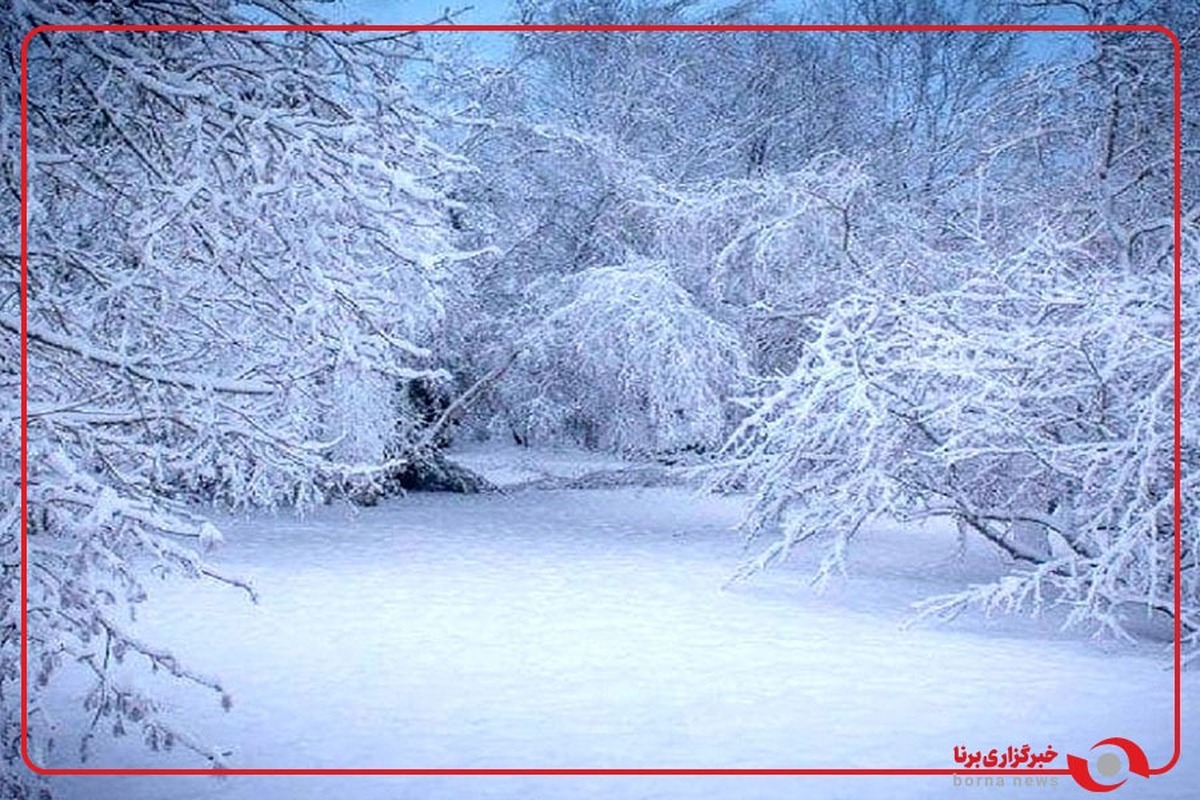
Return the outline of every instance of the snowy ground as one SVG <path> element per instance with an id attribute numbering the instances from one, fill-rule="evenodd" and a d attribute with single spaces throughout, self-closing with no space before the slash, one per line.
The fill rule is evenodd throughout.
<path id="1" fill-rule="evenodd" d="M 1083 754 L 1099 739 L 1116 735 L 1134 739 L 1158 765 L 1170 750 L 1171 677 L 1162 648 L 1097 644 L 1057 632 L 1053 621 L 987 620 L 965 615 L 947 627 L 902 628 L 909 602 L 992 574 L 994 558 L 981 548 L 954 562 L 952 538 L 938 531 L 878 530 L 847 578 L 818 595 L 806 585 L 803 560 L 729 589 L 721 589 L 740 556 L 740 541 L 730 530 L 740 514 L 740 500 L 697 497 L 679 489 L 623 489 L 474 496 L 418 495 L 358 512 L 330 508 L 302 521 L 280 516 L 229 521 L 220 566 L 253 580 L 263 599 L 253 607 L 235 590 L 186 582 L 166 582 L 137 623 L 142 636 L 172 648 L 197 670 L 221 676 L 236 698 L 230 714 L 200 691 L 172 694 L 173 711 L 197 736 L 232 749 L 232 767 L 949 767 L 955 744 L 972 750 L 1023 744 Z M 951 778 L 540 777 L 130 778 L 55 778 L 62 797 L 98 800 L 495 798 L 956 798 L 997 791 L 954 786 Z M 1186 756 L 1174 773 L 1120 790 L 1115 797 L 1194 798 L 1200 767 Z M 192 766 L 184 751 L 153 758 L 132 741 L 103 742 L 88 766 Z M 1062 777 L 1056 787 L 1005 789 L 1038 797 L 1088 796 Z M 519 481 L 522 467 L 496 458 L 491 475 Z M 70 731 L 85 723 L 65 710 L 60 724 Z M 55 765 L 76 764 L 74 751 L 59 750 Z M 65 680 L 58 688 L 64 697 L 79 689 Z"/>
<path id="2" fill-rule="evenodd" d="M 548 478 L 575 478 L 594 471 L 618 469 L 630 465 L 612 454 L 584 451 L 567 447 L 555 448 L 548 447 L 534 448 L 516 447 L 498 442 L 483 442 L 456 446 L 451 455 L 458 463 L 483 475 L 499 487 L 514 487 Z"/>

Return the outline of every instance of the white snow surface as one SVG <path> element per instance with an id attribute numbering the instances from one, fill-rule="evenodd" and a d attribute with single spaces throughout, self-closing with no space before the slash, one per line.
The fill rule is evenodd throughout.
<path id="1" fill-rule="evenodd" d="M 807 584 L 813 563 L 804 556 L 746 582 L 723 588 L 743 553 L 735 526 L 745 501 L 658 488 L 475 495 L 415 494 L 368 509 L 325 508 L 301 521 L 285 515 L 219 519 L 226 542 L 213 559 L 223 570 L 251 580 L 262 596 L 256 607 L 234 588 L 177 579 L 164 580 L 133 626 L 142 638 L 171 649 L 193 669 L 220 677 L 236 702 L 227 714 L 211 693 L 157 680 L 174 718 L 198 738 L 231 750 L 230 767 L 400 768 L 405 767 L 953 767 L 952 748 L 1055 747 L 1058 766 L 1108 736 L 1133 738 L 1158 765 L 1171 753 L 1172 677 L 1166 644 L 1117 645 L 1058 630 L 1057 619 L 960 617 L 950 624 L 904 627 L 912 601 L 994 576 L 1001 567 L 991 551 L 972 545 L 956 559 L 954 536 L 943 530 L 894 527 L 866 533 L 846 576 L 819 593 Z M 478 777 L 89 777 L 53 778 L 62 797 L 94 800 L 498 798 L 961 798 L 999 790 L 954 785 L 951 777 Z M 151 755 L 132 737 L 100 741 L 86 767 L 197 766 L 187 750 Z M 1174 772 L 1148 781 L 1135 777 L 1113 797 L 1193 798 L 1200 771 L 1187 749 Z M 78 731 L 88 723 L 75 698 L 83 686 L 65 674 L 55 687 L 62 729 Z M 1061 776 L 1054 787 L 1003 789 L 1035 797 L 1090 796 Z M 495 453 L 490 474 L 547 471 L 533 465 L 503 465 Z M 64 743 L 55 753 L 53 766 L 78 765 L 77 753 Z M 1195 682 L 1185 673 L 1185 742 Z"/>
<path id="2" fill-rule="evenodd" d="M 517 447 L 494 441 L 455 444 L 449 455 L 456 462 L 478 473 L 497 486 L 512 487 L 548 478 L 575 478 L 594 471 L 618 469 L 630 464 L 616 456 L 601 452 L 587 451 L 567 446 L 551 447 Z"/>

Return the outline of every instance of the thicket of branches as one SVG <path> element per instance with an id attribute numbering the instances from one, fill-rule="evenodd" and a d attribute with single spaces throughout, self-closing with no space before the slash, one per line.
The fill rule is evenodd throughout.
<path id="1" fill-rule="evenodd" d="M 232 701 L 216 677 L 201 675 L 128 630 L 129 609 L 147 597 L 147 567 L 252 588 L 207 566 L 201 553 L 221 540 L 196 503 L 234 507 L 286 506 L 300 509 L 339 494 L 366 491 L 421 454 L 423 415 L 407 400 L 410 383 L 448 381 L 442 354 L 431 349 L 443 320 L 447 265 L 471 257 L 456 244 L 446 186 L 467 164 L 432 143 L 429 121 L 405 87 L 398 69 L 416 52 L 411 37 L 175 33 L 55 34 L 35 37 L 29 48 L 28 427 L 29 576 L 30 753 L 44 763 L 54 747 L 86 749 L 94 733 L 136 733 L 152 748 L 186 746 L 213 764 L 222 757 L 161 714 L 161 701 L 114 677 L 115 662 L 129 660 L 209 688 L 227 709 Z M 163 5 L 18 3 L 2 11 L 6 50 L 15 60 L 20 35 L 38 24 L 63 22 L 230 23 L 242 19 L 225 4 L 196 1 Z M 16 678 L 17 497 L 6 479 L 4 529 L 3 743 L 6 761 L 17 761 Z M 62 739 L 39 692 L 62 667 L 89 672 L 92 728 Z M 6 475 L 17 476 L 16 348 L 19 320 L 14 245 L 0 315 L 4 337 Z M 18 171 L 5 169 L 5 203 L 15 220 Z M 286 4 L 262 3 L 257 12 L 302 21 Z M 14 130 L 15 81 L 6 81 L 4 107 Z M 15 137 L 4 140 L 6 165 L 17 164 Z"/>
<path id="2" fill-rule="evenodd" d="M 926 613 L 950 613 L 965 604 L 1036 613 L 1049 604 L 1067 605 L 1069 622 L 1087 622 L 1124 635 L 1130 614 L 1173 614 L 1173 423 L 1174 377 L 1172 288 L 1169 42 L 1158 35 L 1096 36 L 1094 53 L 1069 72 L 1092 91 L 1085 95 L 1053 71 L 1036 84 L 1018 74 L 990 119 L 1006 108 L 1037 108 L 1043 117 L 1017 130 L 992 121 L 975 139 L 983 146 L 957 189 L 967 201 L 958 208 L 940 201 L 944 227 L 936 250 L 913 241 L 917 273 L 940 277 L 903 286 L 856 288 L 822 315 L 797 367 L 755 402 L 726 447 L 734 465 L 721 478 L 748 487 L 756 499 L 745 529 L 766 547 L 743 571 L 751 572 L 805 543 L 827 547 L 820 578 L 839 568 L 857 532 L 874 518 L 950 517 L 966 534 L 983 536 L 1010 558 L 1011 573 L 998 581 L 927 601 Z M 1184 513 L 1183 630 L 1194 646 L 1200 590 L 1194 575 L 1200 532 L 1193 514 Z M 1196 312 L 1194 198 L 1185 211 L 1184 321 Z M 1196 424 L 1184 414 L 1184 497 L 1195 488 Z M 1184 343 L 1182 407 L 1196 399 L 1195 356 Z M 1061 182 L 1042 190 L 1041 163 Z"/>
<path id="3" fill-rule="evenodd" d="M 156 698 L 112 680 L 109 662 L 125 657 L 207 687 L 228 705 L 221 683 L 126 633 L 127 610 L 145 598 L 149 566 L 240 585 L 206 565 L 202 552 L 221 536 L 204 518 L 205 505 L 302 508 L 339 495 L 386 490 L 391 475 L 437 453 L 469 404 L 464 431 L 654 455 L 720 449 L 713 485 L 752 493 L 745 576 L 800 547 L 825 547 L 820 577 L 835 576 L 859 529 L 877 519 L 945 518 L 992 543 L 1012 570 L 998 582 L 928 601 L 927 613 L 950 613 L 966 604 L 1030 611 L 1065 603 L 1071 620 L 1122 633 L 1130 613 L 1171 613 L 1173 417 L 1170 45 L 1160 34 L 1079 35 L 1070 49 L 995 34 L 524 34 L 503 62 L 436 48 L 411 36 L 167 34 L 41 35 L 29 50 L 29 342 L 31 750 L 44 760 L 52 737 L 39 688 L 64 667 L 91 672 L 95 730 L 136 732 L 153 746 L 186 745 L 214 764 L 222 755 L 173 727 Z M 18 257 L 15 241 L 4 249 L 6 291 L 0 299 L 3 475 L 0 721 L 5 762 L 18 762 Z M 9 71 L 0 101 L 5 211 L 17 216 L 17 48 L 22 32 L 42 22 L 235 22 L 243 12 L 292 22 L 308 19 L 306 6 L 263 0 L 243 8 L 202 0 L 140 5 L 20 0 L 2 10 Z M 708 14 L 689 3 L 559 1 L 516 6 L 524 22 L 669 22 L 766 18 L 753 1 Z M 1002 21 L 982 4 L 859 2 L 845 19 L 864 22 L 1033 21 L 1038 10 L 1012 7 Z M 1183 407 L 1197 402 L 1195 342 L 1197 226 L 1196 176 L 1185 172 Z M 1163 22 L 1192 42 L 1198 16 L 1164 1 L 1125 18 L 1113 3 L 1069 3 L 1088 22 Z M 1184 629 L 1195 645 L 1197 519 L 1184 508 Z M 1196 494 L 1196 421 L 1184 414 L 1184 494 Z M 1195 133 L 1194 62 L 1186 62 L 1185 138 Z M 8 782 L 5 796 L 25 797 L 38 787 Z"/>
<path id="4" fill-rule="evenodd" d="M 642 455 L 719 447 L 728 428 L 725 399 L 737 393 L 747 369 L 740 338 L 727 326 L 707 315 L 669 275 L 665 264 L 632 262 L 617 266 L 591 268 L 567 277 L 552 296 L 552 310 L 521 340 L 522 354 L 512 376 L 499 391 L 508 425 L 523 442 L 534 443 L 567 439 L 591 448 Z"/>
<path id="5" fill-rule="evenodd" d="M 1170 615 L 1173 595 L 1173 313 L 1171 44 L 1162 34 L 1091 34 L 1056 53 L 1019 36 L 947 32 L 927 35 L 640 35 L 522 36 L 513 71 L 474 78 L 464 151 L 486 163 L 474 192 L 491 199 L 501 275 L 539 278 L 510 284 L 509 309 L 490 315 L 492 331 L 520 331 L 543 346 L 515 375 L 500 417 L 536 396 L 547 434 L 571 430 L 561 419 L 582 416 L 651 425 L 641 437 L 651 451 L 666 423 L 597 374 L 598 392 L 583 399 L 558 381 L 563 365 L 547 356 L 568 313 L 540 277 L 587 281 L 597 268 L 651 261 L 688 295 L 690 306 L 735 332 L 750 365 L 741 417 L 724 411 L 733 428 L 712 485 L 749 491 L 755 502 L 744 528 L 757 553 L 739 573 L 746 576 L 801 545 L 827 548 L 820 578 L 836 573 L 857 531 L 877 518 L 945 517 L 993 544 L 1012 571 L 1001 581 L 928 602 L 928 613 L 951 613 L 965 604 L 1036 612 L 1054 603 L 1069 607 L 1069 620 L 1124 635 L 1130 614 Z M 603 8 L 569 1 L 523 9 L 528 22 L 695 21 L 691 6 L 630 2 Z M 848 22 L 1031 21 L 1035 12 L 1012 7 L 1002 20 L 980 5 L 858 3 L 848 8 Z M 1166 23 L 1190 43 L 1196 35 L 1196 14 L 1163 3 L 1125 12 L 1111 4 L 1069 4 L 1082 23 Z M 1185 175 L 1184 320 L 1195 312 L 1196 179 Z M 1184 509 L 1184 629 L 1191 642 L 1197 633 L 1196 522 Z M 1184 492 L 1194 485 L 1195 427 L 1184 416 Z M 496 191 L 526 173 L 537 190 L 533 206 Z M 591 179 L 554 183 L 555 155 L 567 154 Z M 568 328 L 582 336 L 614 301 L 590 309 Z M 1185 77 L 1185 138 L 1195 129 L 1193 90 Z M 1182 403 L 1196 396 L 1186 341 Z M 628 449 L 623 439 L 575 436 L 590 444 Z M 683 304 L 662 303 L 662 318 L 677 321 Z"/>

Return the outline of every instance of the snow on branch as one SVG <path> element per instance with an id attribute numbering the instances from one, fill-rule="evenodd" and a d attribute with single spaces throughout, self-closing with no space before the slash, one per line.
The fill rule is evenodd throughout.
<path id="1" fill-rule="evenodd" d="M 750 405 L 751 412 L 732 435 L 714 485 L 746 489 L 755 499 L 743 526 L 750 540 L 766 539 L 763 551 L 737 573 L 746 577 L 805 541 L 823 541 L 829 555 L 822 574 L 841 565 L 842 554 L 864 520 L 949 517 L 1026 568 L 992 584 L 931 600 L 920 608 L 924 615 L 942 615 L 970 601 L 984 608 L 1029 611 L 1060 603 L 1070 608 L 1069 622 L 1090 622 L 1119 633 L 1124 610 L 1136 604 L 1165 613 L 1171 591 L 1171 355 L 1166 316 L 1152 312 L 1169 301 L 1151 280 L 1116 274 L 1082 287 L 1051 263 L 1025 260 L 1018 270 L 1002 263 L 954 288 L 921 295 L 853 294 L 834 304 L 821 321 L 797 368 Z M 1052 299 L 1070 294 L 1083 301 L 1064 305 Z M 1196 603 L 1194 583 L 1189 582 L 1188 607 Z M 1027 252 L 1021 258 L 1047 258 Z"/>
<path id="2" fill-rule="evenodd" d="M 414 37 L 376 37 L 360 45 L 335 34 L 271 35 L 247 31 L 234 36 L 196 32 L 39 36 L 29 51 L 29 276 L 27 317 L 20 319 L 12 292 L 0 301 L 3 374 L 16 377 L 19 334 L 28 338 L 30 596 L 29 633 L 39 693 L 64 669 L 90 670 L 93 726 L 137 724 L 150 746 L 184 745 L 217 763 L 213 751 L 168 722 L 157 700 L 118 685 L 108 667 L 122 652 L 138 653 L 147 667 L 207 688 L 231 704 L 219 680 L 195 672 L 175 655 L 124 630 L 118 618 L 148 598 L 148 570 L 223 583 L 256 598 L 254 586 L 211 565 L 206 554 L 222 537 L 195 506 L 306 508 L 371 483 L 412 462 L 422 412 L 405 404 L 410 384 L 448 378 L 439 345 L 450 268 L 467 270 L 489 247 L 462 248 L 449 223 L 448 180 L 468 167 L 433 141 L 428 118 L 399 79 L 396 65 L 414 53 Z M 6 39 L 40 24 L 81 22 L 166 23 L 239 24 L 239 10 L 224 3 L 184 2 L 133 6 L 18 3 L 0 13 Z M 18 453 L 16 402 L 0 408 L 5 452 Z M 4 494 L 5 547 L 16 525 L 15 481 Z M 48 721 L 34 715 L 33 746 L 43 752 L 55 735 Z M 283 17 L 308 18 L 309 13 L 288 2 L 263 2 L 260 8 Z M 8 691 L 9 622 L 4 622 L 3 691 Z M 4 83 L 4 108 L 15 108 L 16 84 Z M 15 139 L 0 139 L 7 160 L 15 151 Z"/>
<path id="3" fill-rule="evenodd" d="M 275 393 L 277 388 L 266 383 L 257 381 L 234 380 L 218 376 L 185 373 L 154 369 L 145 363 L 148 358 L 132 358 L 92 346 L 87 342 L 42 329 L 29 327 L 24 331 L 28 340 L 82 357 L 106 366 L 114 368 L 151 383 L 173 385 L 192 389 L 240 394 L 263 395 Z M 6 328 L 14 333 L 20 333 L 19 321 L 0 314 L 0 327 Z"/>

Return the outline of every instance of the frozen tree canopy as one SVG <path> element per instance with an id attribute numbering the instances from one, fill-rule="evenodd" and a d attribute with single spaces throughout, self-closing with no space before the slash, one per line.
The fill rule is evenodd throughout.
<path id="1" fill-rule="evenodd" d="M 1199 522 L 1182 508 L 1182 587 L 1175 583 L 1175 403 L 1181 401 L 1183 497 L 1199 495 L 1196 343 L 1197 171 L 1183 172 L 1182 393 L 1176 398 L 1171 49 L 1161 35 L 1080 32 L 1077 47 L 1043 54 L 1012 34 L 520 33 L 499 61 L 423 33 L 43 33 L 28 45 L 28 280 L 23 318 L 16 239 L 4 246 L 0 524 L 0 744 L 6 764 L 19 763 L 20 401 L 26 406 L 30 750 L 37 755 L 130 733 L 153 749 L 185 747 L 204 765 L 222 765 L 225 752 L 163 718 L 164 697 L 126 675 L 162 671 L 232 706 L 227 686 L 130 631 L 130 616 L 165 572 L 223 584 L 254 598 L 254 587 L 206 557 L 223 540 L 217 514 L 260 508 L 301 515 L 325 503 L 369 503 L 416 488 L 488 488 L 447 452 L 453 441 L 498 440 L 517 447 L 572 445 L 661 466 L 685 456 L 708 490 L 746 497 L 744 580 L 802 548 L 819 552 L 818 582 L 836 581 L 871 525 L 944 519 L 1003 559 L 1004 577 L 926 599 L 919 613 L 938 618 L 970 607 L 1036 614 L 1061 605 L 1080 630 L 1134 638 L 1137 618 L 1172 622 L 1178 589 L 1188 652 L 1200 644 Z M 1 97 L 4 208 L 15 222 L 21 193 L 18 52 L 24 32 L 44 23 L 219 24 L 320 21 L 324 3 L 200 0 L 147 3 L 11 0 L 0 11 L 9 66 Z M 659 23 L 767 20 L 766 5 L 524 0 L 513 9 L 522 23 Z M 928 2 L 905 9 L 863 0 L 846 8 L 851 22 L 1037 22 L 1040 8 Z M 1195 37 L 1200 15 L 1166 0 L 1129 9 L 1087 0 L 1062 4 L 1092 23 L 1161 23 Z M 90 730 L 61 732 L 38 694 L 61 669 L 85 671 Z M 1184 137 L 1197 132 L 1196 61 L 1185 61 Z M 20 335 L 28 345 L 28 387 L 20 399 Z M 15 782 L 4 798 L 37 797 L 35 783 Z"/>
<path id="2" fill-rule="evenodd" d="M 221 685 L 124 633 L 120 607 L 145 595 L 139 563 L 148 558 L 192 575 L 239 582 L 205 567 L 197 552 L 220 539 L 214 528 L 186 504 L 196 500 L 231 506 L 305 505 L 379 481 L 408 460 L 420 438 L 421 417 L 405 401 L 409 383 L 444 379 L 444 360 L 430 348 L 444 317 L 446 264 L 468 257 L 454 242 L 446 183 L 469 165 L 433 144 L 424 117 L 389 66 L 405 60 L 413 46 L 402 35 L 358 42 L 346 37 L 150 33 L 37 37 L 29 49 L 29 428 L 30 551 L 37 570 L 27 616 L 37 651 L 32 678 L 41 684 L 64 659 L 90 666 L 96 679 L 88 704 L 113 727 L 134 723 L 149 744 L 203 746 L 156 722 L 155 701 L 111 681 L 105 665 L 125 654 L 222 693 Z M 39 23 L 68 21 L 70 10 L 23 4 L 5 12 L 8 37 Z M 219 4 L 182 4 L 183 22 L 228 22 L 238 19 Z M 89 19 L 168 23 L 181 21 L 174 11 L 132 17 L 98 4 Z M 14 300 L 0 314 L 10 338 L 21 329 Z M 48 720 L 30 711 L 39 746 L 51 744 Z M 6 537 L 17 519 L 10 504 Z"/>
<path id="3" fill-rule="evenodd" d="M 506 397 L 515 430 L 520 428 L 522 438 L 565 436 L 578 439 L 586 446 L 629 452 L 651 453 L 719 445 L 726 425 L 724 401 L 737 388 L 745 368 L 741 345 L 734 332 L 695 305 L 686 291 L 670 279 L 664 264 L 632 264 L 615 267 L 598 267 L 579 272 L 563 283 L 568 299 L 558 302 L 540 325 L 530 331 L 512 391 L 522 395 Z"/>

